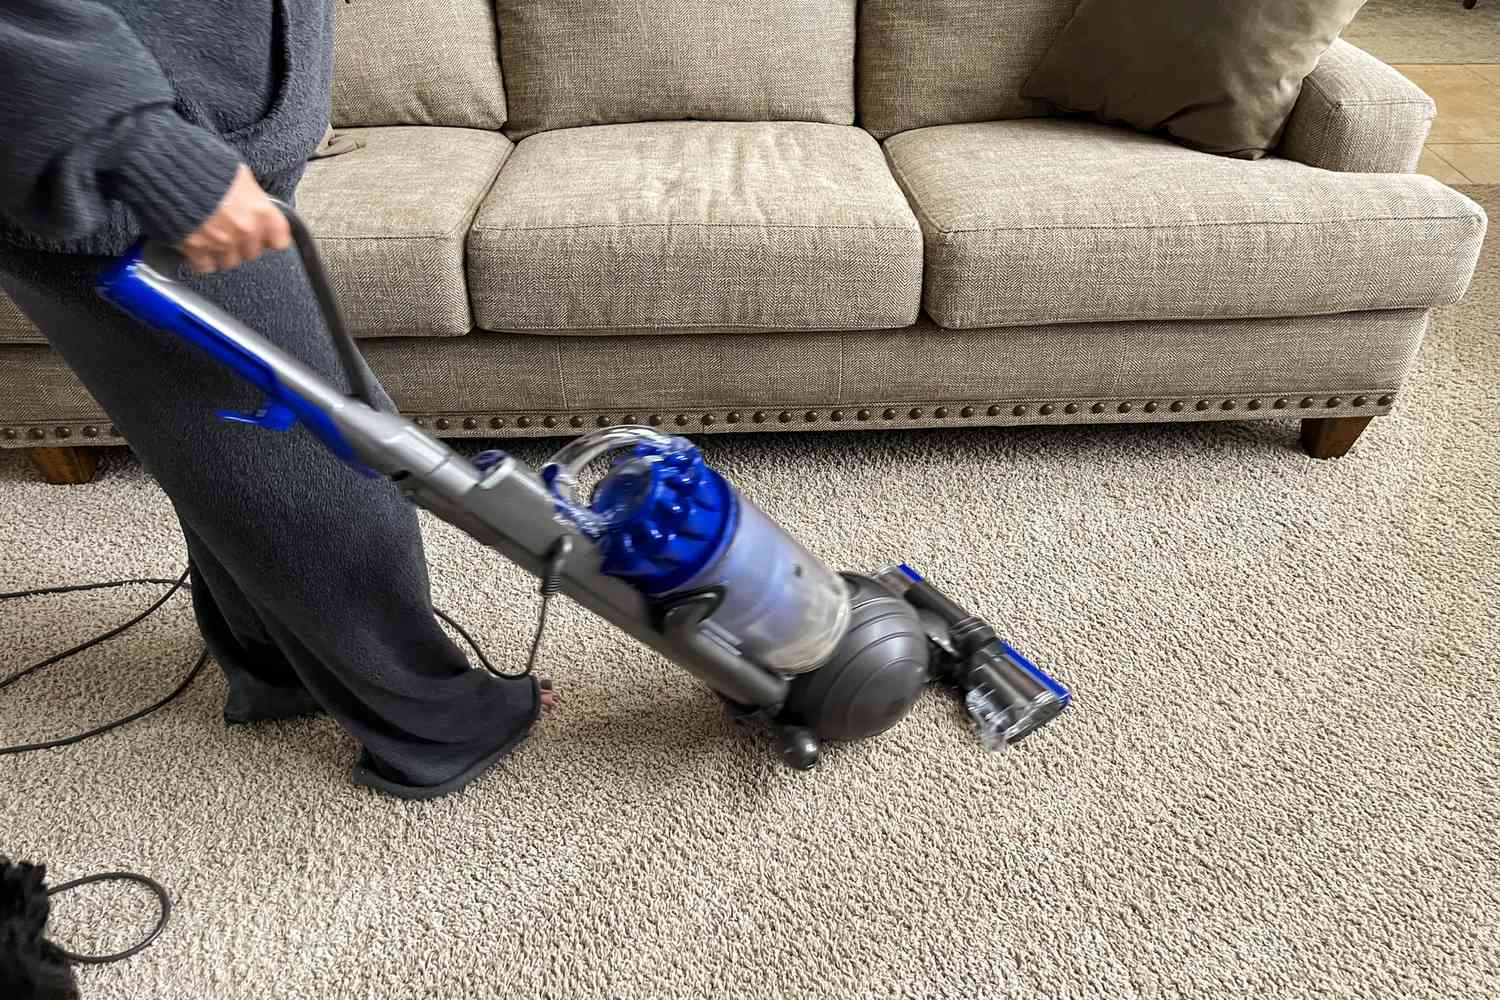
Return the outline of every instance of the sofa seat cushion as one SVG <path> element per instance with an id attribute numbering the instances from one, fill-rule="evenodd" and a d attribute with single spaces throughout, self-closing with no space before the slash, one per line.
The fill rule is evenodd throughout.
<path id="1" fill-rule="evenodd" d="M 479 212 L 469 240 L 469 278 L 478 326 L 493 331 L 607 332 L 704 329 L 840 330 L 902 327 L 915 321 L 921 304 L 922 234 L 874 139 L 858 128 L 808 123 L 728 123 L 682 122 L 599 126 L 537 134 L 520 142 Z"/>
<path id="2" fill-rule="evenodd" d="M 919 129 L 886 141 L 892 166 L 916 209 L 928 244 L 924 306 L 935 322 L 952 329 L 1062 322 L 1271 317 L 1430 306 L 1458 301 L 1473 273 L 1485 228 L 1485 214 L 1474 202 L 1429 178 L 1410 175 L 1333 173 L 1275 157 L 1249 162 L 1196 153 L 1163 138 L 1092 123 L 1037 119 Z"/>
<path id="3" fill-rule="evenodd" d="M 498 133 L 467 129 L 414 126 L 340 130 L 339 134 L 361 142 L 357 150 L 310 162 L 297 194 L 298 208 L 312 229 L 355 336 L 448 336 L 465 334 L 473 327 L 464 273 L 464 239 L 477 208 L 512 148 L 510 141 Z"/>

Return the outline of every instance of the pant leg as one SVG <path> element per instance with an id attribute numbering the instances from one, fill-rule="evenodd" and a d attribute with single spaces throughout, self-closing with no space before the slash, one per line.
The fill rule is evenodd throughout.
<path id="1" fill-rule="evenodd" d="M 369 766 L 355 777 L 403 795 L 467 780 L 477 767 L 515 743 L 536 717 L 540 701 L 534 681 L 502 681 L 471 667 L 433 618 L 423 548 L 414 512 L 386 481 L 365 479 L 342 466 L 300 428 L 281 434 L 215 420 L 215 408 L 255 409 L 255 393 L 202 352 L 172 336 L 145 329 L 98 298 L 92 287 L 103 260 L 0 249 L 0 283 L 74 369 L 172 500 L 196 549 L 210 554 L 260 620 L 265 633 L 315 700 L 362 743 Z M 296 258 L 276 253 L 228 273 L 194 278 L 196 289 L 296 357 L 343 385 L 336 357 Z"/>
<path id="2" fill-rule="evenodd" d="M 323 711 L 274 640 L 262 617 L 203 541 L 186 525 L 182 526 L 190 559 L 193 607 L 198 627 L 214 660 L 226 678 L 228 694 L 223 716 L 229 724 L 243 724 L 315 714 Z"/>

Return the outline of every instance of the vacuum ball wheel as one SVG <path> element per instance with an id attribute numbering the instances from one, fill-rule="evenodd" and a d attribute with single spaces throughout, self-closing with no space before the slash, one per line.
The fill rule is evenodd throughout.
<path id="1" fill-rule="evenodd" d="M 778 749 L 783 763 L 796 770 L 809 770 L 817 765 L 820 755 L 820 742 L 809 729 L 799 726 L 787 726 L 781 728 L 778 735 Z"/>

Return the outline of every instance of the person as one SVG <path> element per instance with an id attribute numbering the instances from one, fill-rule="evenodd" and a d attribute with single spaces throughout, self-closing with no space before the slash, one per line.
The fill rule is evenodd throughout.
<path id="1" fill-rule="evenodd" d="M 305 433 L 272 434 L 212 419 L 216 407 L 254 405 L 249 389 L 200 351 L 129 320 L 94 292 L 95 275 L 142 234 L 176 245 L 195 271 L 188 284 L 347 389 L 337 359 L 273 198 L 289 200 L 330 119 L 331 13 L 328 3 L 284 0 L 6 0 L 0 17 L 0 287 L 40 329 L 101 405 L 171 500 L 187 545 L 196 621 L 228 684 L 225 719 L 233 725 L 326 711 L 360 742 L 354 781 L 401 797 L 426 798 L 463 788 L 524 738 L 552 692 L 530 677 L 506 680 L 475 668 L 435 621 L 417 516 L 389 484 L 351 474 Z"/>

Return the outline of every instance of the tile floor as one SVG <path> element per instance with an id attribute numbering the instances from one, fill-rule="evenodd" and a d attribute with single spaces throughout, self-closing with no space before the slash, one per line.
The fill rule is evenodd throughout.
<path id="1" fill-rule="evenodd" d="M 1438 115 L 1417 170 L 1448 184 L 1500 184 L 1500 64 L 1481 65 L 1400 65 L 1396 68 L 1432 96 L 1438 105 Z"/>

